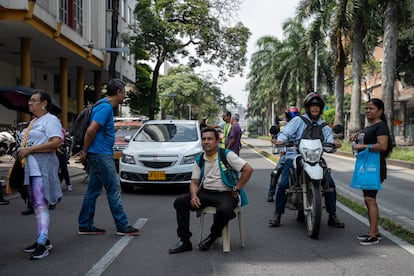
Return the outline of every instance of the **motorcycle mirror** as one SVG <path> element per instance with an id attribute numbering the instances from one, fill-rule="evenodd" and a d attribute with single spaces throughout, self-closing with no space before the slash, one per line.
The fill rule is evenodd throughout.
<path id="1" fill-rule="evenodd" d="M 342 125 L 340 124 L 338 124 L 333 127 L 333 131 L 335 134 L 339 134 L 343 132 L 344 129 Z"/>
<path id="2" fill-rule="evenodd" d="M 270 133 L 273 135 L 275 135 L 279 133 L 280 131 L 279 127 L 277 125 L 273 125 L 270 129 Z"/>

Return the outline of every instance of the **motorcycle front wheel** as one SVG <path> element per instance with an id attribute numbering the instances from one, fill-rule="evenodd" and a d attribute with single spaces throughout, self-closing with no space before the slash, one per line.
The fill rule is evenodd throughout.
<path id="1" fill-rule="evenodd" d="M 322 204 L 321 193 L 321 187 L 319 181 L 313 181 L 307 184 L 307 194 L 306 192 L 307 199 L 306 201 L 308 206 L 304 206 L 306 217 L 307 234 L 312 238 L 317 239 L 319 233 L 321 221 Z"/>

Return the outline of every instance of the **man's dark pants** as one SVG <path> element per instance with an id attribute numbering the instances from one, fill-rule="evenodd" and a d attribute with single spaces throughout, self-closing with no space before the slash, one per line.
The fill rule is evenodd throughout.
<path id="1" fill-rule="evenodd" d="M 223 229 L 231 219 L 235 218 L 234 208 L 237 206 L 238 200 L 231 196 L 231 192 L 223 192 L 201 189 L 198 194 L 201 204 L 200 209 L 210 206 L 216 207 L 216 214 L 214 218 L 213 224 L 210 229 L 212 237 L 221 237 L 222 231 Z M 175 200 L 174 205 L 176 212 L 178 226 L 177 231 L 177 235 L 183 240 L 188 240 L 192 235 L 189 229 L 190 227 L 190 211 L 198 210 L 191 206 L 191 196 L 189 192 L 180 196 Z"/>

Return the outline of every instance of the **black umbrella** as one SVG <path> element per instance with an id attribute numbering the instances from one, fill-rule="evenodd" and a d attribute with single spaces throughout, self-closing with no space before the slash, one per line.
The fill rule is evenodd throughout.
<path id="1" fill-rule="evenodd" d="M 0 103 L 9 109 L 10 109 L 22 112 L 29 113 L 28 101 L 36 89 L 28 87 L 22 86 L 6 86 L 4 87 L 0 87 Z M 62 111 L 60 105 L 52 97 L 52 107 L 50 112 L 56 115 Z"/>

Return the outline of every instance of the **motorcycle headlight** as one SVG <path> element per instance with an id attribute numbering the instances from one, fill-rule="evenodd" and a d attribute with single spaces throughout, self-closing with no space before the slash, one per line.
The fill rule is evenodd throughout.
<path id="1" fill-rule="evenodd" d="M 123 163 L 132 164 L 136 164 L 133 156 L 132 155 L 122 154 L 121 159 L 121 160 Z"/>
<path id="2" fill-rule="evenodd" d="M 198 155 L 198 153 L 190 155 L 187 156 L 184 156 L 181 162 L 181 165 L 185 165 L 194 163 L 195 159 Z"/>
<path id="3" fill-rule="evenodd" d="M 305 160 L 305 161 L 311 163 L 315 163 L 319 161 L 321 154 L 321 150 L 317 149 L 316 150 L 312 149 L 303 148 L 305 149 L 303 149 Z"/>

